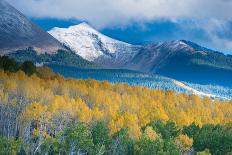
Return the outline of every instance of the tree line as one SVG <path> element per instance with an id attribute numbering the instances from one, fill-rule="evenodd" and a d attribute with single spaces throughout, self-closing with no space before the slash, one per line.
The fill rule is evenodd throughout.
<path id="1" fill-rule="evenodd" d="M 14 59 L 12 59 L 7 56 L 0 56 L 0 69 L 4 69 L 2 70 L 10 72 L 15 72 L 19 70 L 21 70 L 25 72 L 25 74 L 29 75 L 29 76 L 35 73 L 36 73 L 36 67 L 33 63 L 32 61 L 25 61 L 21 64 L 17 63 Z"/>
<path id="2" fill-rule="evenodd" d="M 33 154 L 47 154 L 51 155 L 56 154 L 86 154 L 101 155 L 105 154 L 116 155 L 176 155 L 184 154 L 209 155 L 213 154 L 218 155 L 230 155 L 232 150 L 232 125 L 228 124 L 224 126 L 220 125 L 205 124 L 201 127 L 193 123 L 190 125 L 179 128 L 175 123 L 171 121 L 165 122 L 158 120 L 152 122 L 141 129 L 142 135 L 137 139 L 132 138 L 129 133 L 128 128 L 123 128 L 119 131 L 111 135 L 109 129 L 105 123 L 101 121 L 98 121 L 90 125 L 85 123 L 77 123 L 73 124 L 56 134 L 52 134 L 48 135 L 46 132 L 38 130 L 39 129 L 33 131 L 27 144 L 25 142 L 21 137 L 0 137 L 0 154 L 16 154 L 20 155 Z"/>

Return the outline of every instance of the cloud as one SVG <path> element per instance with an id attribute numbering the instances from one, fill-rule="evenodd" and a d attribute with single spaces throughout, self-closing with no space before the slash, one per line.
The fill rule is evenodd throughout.
<path id="1" fill-rule="evenodd" d="M 147 21 L 156 19 L 165 18 L 174 20 L 180 18 L 211 18 L 223 20 L 231 18 L 230 14 L 227 12 L 231 12 L 232 4 L 232 0 L 8 0 L 10 3 L 27 15 L 33 17 L 44 17 L 67 18 L 75 18 L 81 20 L 85 20 L 89 22 L 99 28 L 105 27 L 111 25 L 117 24 L 124 25 L 133 21 Z"/>
<path id="2" fill-rule="evenodd" d="M 231 25 L 231 21 L 224 20 L 210 19 L 212 20 L 207 20 L 195 21 L 195 25 L 192 25 L 192 28 L 196 28 L 196 27 L 203 30 L 208 39 L 206 39 L 204 43 L 209 44 L 217 50 L 222 50 L 226 53 L 228 53 L 232 54 L 231 52 L 232 50 L 232 38 L 231 34 L 232 29 Z"/>
<path id="3" fill-rule="evenodd" d="M 216 50 L 225 52 L 226 53 L 232 54 L 232 24 L 231 20 L 208 19 L 193 19 L 189 20 L 178 20 L 174 22 L 178 25 L 178 30 L 176 35 L 177 37 L 189 40 L 202 44 L 202 45 Z"/>
<path id="4" fill-rule="evenodd" d="M 232 21 L 232 17 L 230 14 L 232 6 L 232 0 L 7 0 L 8 2 L 28 16 L 32 17 L 68 19 L 72 18 L 82 21 L 86 21 L 98 29 L 102 29 L 111 27 L 126 27 L 132 23 L 143 25 L 143 23 L 147 23 L 164 19 L 177 23 L 183 35 L 179 35 L 188 38 L 188 34 L 192 32 L 203 32 L 205 41 L 197 37 L 201 35 L 191 37 L 198 41 L 206 45 L 227 51 L 232 50 L 232 25 L 230 21 Z M 145 32 L 147 27 L 142 27 Z"/>

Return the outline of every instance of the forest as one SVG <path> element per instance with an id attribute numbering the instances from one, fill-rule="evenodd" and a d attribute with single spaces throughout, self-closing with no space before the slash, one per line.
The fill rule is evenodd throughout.
<path id="1" fill-rule="evenodd" d="M 174 79 L 173 79 L 156 74 L 152 73 L 145 73 L 141 72 L 122 69 L 83 69 L 61 65 L 49 64 L 48 66 L 49 68 L 67 78 L 87 79 L 91 78 L 100 81 L 108 81 L 111 83 L 125 83 L 130 85 L 131 86 L 141 86 L 151 88 L 153 89 L 170 90 L 174 91 L 178 93 L 194 94 L 194 92 L 177 85 L 174 81 Z M 180 81 L 183 83 L 187 86 L 198 91 L 200 91 L 206 94 L 212 94 L 213 98 L 224 100 L 228 100 L 232 99 L 232 87 L 225 87 L 218 85 L 212 85 L 214 84 L 206 85 L 199 84 L 184 82 L 186 81 Z"/>
<path id="2" fill-rule="evenodd" d="M 36 68 L 32 62 L 26 61 L 21 64 L 16 63 L 14 60 L 7 57 L 0 57 L 0 154 L 44 154 L 51 155 L 55 154 L 100 155 L 110 154 L 115 155 L 177 155 L 181 154 L 214 155 L 228 155 L 232 154 L 232 101 L 225 101 L 213 100 L 183 93 L 178 94 L 172 91 L 168 91 L 148 88 L 140 86 L 130 86 L 127 84 L 112 84 L 106 81 L 97 81 L 92 79 L 84 80 L 79 79 L 65 78 L 46 67 Z"/>

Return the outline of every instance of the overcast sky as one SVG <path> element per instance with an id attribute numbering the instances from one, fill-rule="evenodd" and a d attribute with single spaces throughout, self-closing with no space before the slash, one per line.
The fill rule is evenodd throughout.
<path id="1" fill-rule="evenodd" d="M 92 25 L 98 29 L 117 27 L 125 28 L 132 23 L 139 23 L 141 24 L 162 19 L 170 20 L 175 23 L 183 24 L 183 28 L 192 29 L 201 29 L 211 38 L 209 42 L 218 49 L 222 49 L 228 52 L 232 47 L 232 35 L 231 37 L 232 25 L 231 23 L 232 19 L 232 0 L 6 0 L 29 17 L 39 17 L 43 18 L 48 17 L 64 19 L 68 19 L 72 18 L 84 21 L 87 21 Z M 190 22 L 182 22 L 184 21 L 192 21 Z"/>

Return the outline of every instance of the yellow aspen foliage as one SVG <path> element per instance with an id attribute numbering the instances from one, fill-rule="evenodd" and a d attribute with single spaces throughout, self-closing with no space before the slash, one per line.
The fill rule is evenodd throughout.
<path id="1" fill-rule="evenodd" d="M 32 135 L 35 137 L 39 136 L 40 132 L 39 128 L 35 128 L 34 130 L 33 128 Z"/>
<path id="2" fill-rule="evenodd" d="M 113 119 L 109 120 L 109 125 L 108 126 L 110 130 L 110 134 L 112 135 L 117 132 L 124 127 L 124 119 L 122 115 L 118 115 L 118 116 L 114 118 L 116 119 Z"/>
<path id="3" fill-rule="evenodd" d="M 3 87 L 0 87 L 0 98 L 1 104 L 8 104 L 8 94 L 4 92 L 5 91 L 1 88 Z"/>
<path id="4" fill-rule="evenodd" d="M 144 132 L 145 135 L 150 139 L 155 141 L 156 140 L 161 137 L 154 131 L 152 127 L 148 126 L 148 128 L 147 126 Z"/>
<path id="5" fill-rule="evenodd" d="M 129 113 L 125 113 L 124 115 L 123 113 L 124 119 L 124 127 L 127 127 L 129 130 L 129 134 L 132 138 L 137 139 L 139 139 L 141 135 L 140 126 L 138 124 L 138 120 L 137 116 Z"/>
<path id="6" fill-rule="evenodd" d="M 151 120 L 150 121 L 150 116 L 148 115 L 150 115 L 149 111 L 148 111 L 142 107 L 141 108 L 138 113 L 138 117 L 140 118 L 139 121 L 140 126 L 144 126 L 150 122 Z"/>
<path id="7" fill-rule="evenodd" d="M 39 68 L 38 71 L 38 76 L 43 79 L 47 80 L 54 79 L 58 77 L 58 75 L 52 71 L 49 67 L 41 67 L 43 68 Z"/>
<path id="8" fill-rule="evenodd" d="M 93 116 L 93 121 L 104 120 L 104 116 L 103 112 L 98 109 L 100 108 L 94 108 L 92 111 L 92 116 L 93 114 L 92 118 Z"/>
<path id="9" fill-rule="evenodd" d="M 75 100 L 76 107 L 77 106 L 76 110 L 78 117 L 79 118 L 81 122 L 90 123 L 92 119 L 92 111 L 86 104 L 82 99 L 78 98 Z"/>
<path id="10" fill-rule="evenodd" d="M 188 137 L 189 136 L 185 135 L 182 134 L 178 136 L 175 141 L 179 148 L 183 154 L 187 153 L 192 147 L 193 143 L 193 139 Z"/>
<path id="11" fill-rule="evenodd" d="M 3 88 L 5 92 L 11 92 L 16 91 L 17 85 L 16 81 L 14 80 L 12 80 L 8 79 L 10 80 L 6 80 L 4 84 L 4 88 Z"/>
<path id="12" fill-rule="evenodd" d="M 34 120 L 38 121 L 42 118 L 41 117 L 45 115 L 47 108 L 47 106 L 41 104 L 36 102 L 33 103 L 26 107 L 25 111 L 23 112 L 23 116 L 25 120 Z"/>
<path id="13" fill-rule="evenodd" d="M 50 108 L 48 108 L 51 113 L 66 111 L 67 111 L 71 108 L 70 107 L 67 103 L 65 97 L 59 96 L 55 96 L 53 100 L 48 106 Z"/>
<path id="14" fill-rule="evenodd" d="M 139 126 L 137 125 L 133 125 L 135 126 L 129 126 L 128 129 L 130 137 L 134 139 L 139 139 L 140 138 L 142 134 Z"/>
<path id="15" fill-rule="evenodd" d="M 27 77 L 25 73 L 21 70 L 19 70 L 16 74 L 16 79 L 20 80 L 24 80 L 28 78 Z"/>
<path id="16" fill-rule="evenodd" d="M 184 125 L 188 125 L 194 122 L 200 126 L 205 123 L 214 124 L 224 124 L 232 122 L 232 101 L 223 101 L 211 100 L 208 98 L 202 98 L 195 95 L 180 94 L 170 91 L 157 90 L 140 87 L 133 87 L 126 84 L 111 84 L 108 82 L 101 82 L 94 80 L 86 80 L 68 79 L 52 74 L 48 76 L 44 76 L 38 77 L 34 75 L 29 77 L 22 71 L 15 73 L 6 73 L 0 70 L 0 94 L 1 104 L 5 109 L 9 110 L 9 105 L 11 105 L 12 111 L 17 111 L 14 117 L 21 116 L 16 119 L 22 121 L 31 121 L 35 120 L 43 123 L 45 129 L 53 129 L 57 132 L 72 122 L 83 122 L 89 124 L 98 121 L 102 121 L 106 122 L 111 134 L 118 132 L 123 128 L 128 128 L 130 136 L 137 138 L 141 135 L 140 129 L 153 121 L 158 120 L 166 121 L 171 120 L 175 122 L 180 127 Z M 46 68 L 43 72 L 49 72 Z"/>
<path id="17" fill-rule="evenodd" d="M 204 150 L 206 151 L 197 152 L 196 155 L 212 155 L 208 149 Z M 229 154 L 228 153 L 228 155 L 229 155 Z"/>

